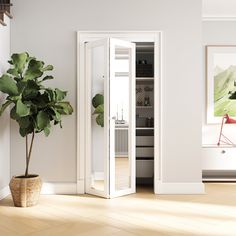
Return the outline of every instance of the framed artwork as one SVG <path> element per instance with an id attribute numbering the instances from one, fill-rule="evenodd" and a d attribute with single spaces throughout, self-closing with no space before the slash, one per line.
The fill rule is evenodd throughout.
<path id="1" fill-rule="evenodd" d="M 207 124 L 221 123 L 223 115 L 227 114 L 232 117 L 236 117 L 236 45 L 210 45 L 206 47 L 206 66 L 207 88 Z"/>

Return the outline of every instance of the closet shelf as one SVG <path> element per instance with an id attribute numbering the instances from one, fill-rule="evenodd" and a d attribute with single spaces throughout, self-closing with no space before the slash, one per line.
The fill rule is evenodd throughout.
<path id="1" fill-rule="evenodd" d="M 141 81 L 150 81 L 154 80 L 154 77 L 136 77 L 136 80 Z"/>
<path id="2" fill-rule="evenodd" d="M 154 148 L 154 146 L 153 145 L 147 146 L 149 145 L 142 145 L 144 146 L 140 145 L 136 145 L 136 147 L 141 148 Z"/>
<path id="3" fill-rule="evenodd" d="M 149 109 L 153 108 L 153 106 L 136 106 L 136 109 Z"/>
<path id="4" fill-rule="evenodd" d="M 142 160 L 146 161 L 150 160 L 154 160 L 154 157 L 136 157 L 136 160 Z"/>
<path id="5" fill-rule="evenodd" d="M 136 127 L 136 130 L 154 130 L 154 127 Z"/>

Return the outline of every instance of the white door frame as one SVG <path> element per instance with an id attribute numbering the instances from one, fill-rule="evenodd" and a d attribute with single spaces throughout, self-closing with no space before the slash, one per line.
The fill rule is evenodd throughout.
<path id="1" fill-rule="evenodd" d="M 78 31 L 77 34 L 77 194 L 85 194 L 85 121 L 86 117 L 85 112 L 86 112 L 85 95 L 86 94 L 85 87 L 85 42 L 97 40 L 111 37 L 129 41 L 134 42 L 154 42 L 154 99 L 155 103 L 154 112 L 154 178 L 154 193 L 157 193 L 157 186 L 158 182 L 162 180 L 162 133 L 162 78 L 161 74 L 162 50 L 162 33 L 159 31 Z"/>

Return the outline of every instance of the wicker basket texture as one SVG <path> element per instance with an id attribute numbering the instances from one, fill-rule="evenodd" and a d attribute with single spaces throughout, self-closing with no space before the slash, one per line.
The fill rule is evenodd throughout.
<path id="1" fill-rule="evenodd" d="M 28 207 L 36 205 L 38 202 L 39 197 L 42 185 L 42 181 L 38 175 L 30 175 L 27 179 L 23 176 L 16 176 L 12 177 L 12 178 L 9 185 L 11 192 L 13 200 L 15 206 L 20 207 Z"/>

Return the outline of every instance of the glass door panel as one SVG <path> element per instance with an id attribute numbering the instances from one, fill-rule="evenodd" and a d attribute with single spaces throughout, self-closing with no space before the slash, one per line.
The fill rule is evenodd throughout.
<path id="1" fill-rule="evenodd" d="M 86 73 L 86 165 L 86 192 L 95 195 L 110 198 L 135 192 L 135 76 L 135 45 L 132 43 L 110 38 L 86 43 L 86 59 L 85 63 Z"/>
<path id="2" fill-rule="evenodd" d="M 110 39 L 110 117 L 113 117 L 110 121 L 110 196 L 113 197 L 119 196 L 135 192 L 135 118 L 135 109 L 134 93 L 135 87 L 134 68 L 135 56 L 134 51 L 135 47 L 133 43 L 115 39 Z"/>
<path id="3" fill-rule="evenodd" d="M 86 162 L 86 192 L 92 194 L 104 197 L 109 197 L 109 160 L 108 144 L 109 142 L 108 113 L 106 101 L 107 93 L 108 89 L 106 88 L 108 79 L 108 39 L 86 43 L 86 93 L 87 91 L 86 100 L 86 113 L 87 117 L 86 122 Z"/>

